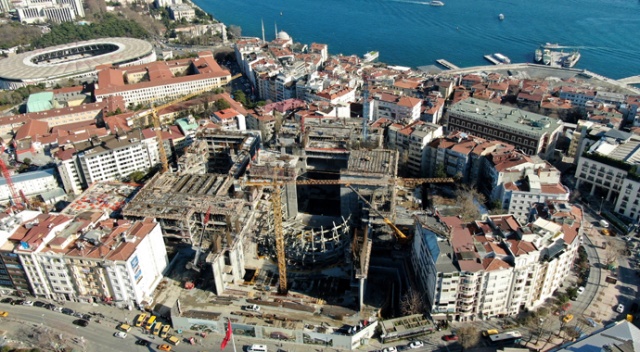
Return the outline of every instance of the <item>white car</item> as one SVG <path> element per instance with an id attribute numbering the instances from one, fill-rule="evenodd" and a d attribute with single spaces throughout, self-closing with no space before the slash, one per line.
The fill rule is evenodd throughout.
<path id="1" fill-rule="evenodd" d="M 585 291 L 585 287 L 581 286 L 577 289 L 577 293 L 580 294 L 581 294 Z"/>
<path id="2" fill-rule="evenodd" d="M 113 334 L 115 335 L 112 336 L 117 337 L 123 339 L 127 337 L 127 333 L 123 332 L 124 331 L 120 331 Z"/>
<path id="3" fill-rule="evenodd" d="M 386 348 L 385 348 L 381 351 L 386 352 L 397 352 L 397 351 L 396 347 L 388 347 Z"/>
<path id="4" fill-rule="evenodd" d="M 22 304 L 22 305 L 27 306 L 32 306 L 35 304 L 31 301 L 27 301 L 29 300 L 25 301 Z"/>
<path id="5" fill-rule="evenodd" d="M 414 349 L 420 348 L 424 347 L 424 343 L 421 341 L 414 341 L 409 344 L 409 348 Z"/>
<path id="6" fill-rule="evenodd" d="M 619 313 L 623 313 L 624 309 L 624 305 L 620 304 L 616 307 L 616 311 Z"/>
<path id="7" fill-rule="evenodd" d="M 252 305 L 248 305 L 244 307 L 246 309 L 244 310 L 258 312 L 260 311 L 260 306 L 254 304 Z"/>

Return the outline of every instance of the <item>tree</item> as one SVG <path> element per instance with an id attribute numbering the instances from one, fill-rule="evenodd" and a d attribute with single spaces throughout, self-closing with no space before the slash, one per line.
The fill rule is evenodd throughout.
<path id="1" fill-rule="evenodd" d="M 444 165 L 440 164 L 439 163 L 436 167 L 434 174 L 434 177 L 439 178 L 443 178 L 447 177 L 447 175 L 445 171 Z"/>
<path id="2" fill-rule="evenodd" d="M 411 288 L 401 299 L 400 304 L 400 308 L 403 315 L 419 314 L 423 312 L 425 308 L 425 303 L 423 298 L 421 294 L 415 289 Z"/>
<path id="3" fill-rule="evenodd" d="M 145 176 L 146 175 L 145 172 L 141 171 L 135 171 L 131 173 L 130 173 L 128 177 L 130 181 L 137 183 L 141 181 Z"/>
<path id="4" fill-rule="evenodd" d="M 241 37 L 242 33 L 242 30 L 240 26 L 232 25 L 231 25 L 227 27 L 227 33 L 231 36 L 235 38 L 237 38 Z"/>
<path id="5" fill-rule="evenodd" d="M 229 102 L 224 99 L 218 99 L 215 103 L 217 110 L 222 110 L 230 108 L 230 106 Z"/>
<path id="6" fill-rule="evenodd" d="M 478 329 L 472 325 L 467 325 L 469 326 L 464 326 L 458 329 L 456 333 L 459 340 L 458 340 L 463 349 L 468 349 L 472 347 L 477 345 L 480 339 L 480 335 Z"/>
<path id="7" fill-rule="evenodd" d="M 246 96 L 244 92 L 240 90 L 237 90 L 233 92 L 234 100 L 240 103 L 244 106 L 247 106 L 248 103 L 247 102 Z"/>
<path id="8" fill-rule="evenodd" d="M 460 210 L 459 213 L 463 221 L 470 221 L 478 219 L 480 217 L 480 213 L 478 209 L 477 203 L 482 204 L 486 201 L 484 196 L 476 190 L 467 185 L 463 185 L 455 191 L 455 198 Z"/>
<path id="9" fill-rule="evenodd" d="M 30 158 L 25 158 L 23 161 L 24 164 L 29 165 L 33 162 L 32 161 Z"/>

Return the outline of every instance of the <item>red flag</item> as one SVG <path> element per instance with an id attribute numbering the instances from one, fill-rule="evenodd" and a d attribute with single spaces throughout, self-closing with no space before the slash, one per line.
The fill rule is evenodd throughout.
<path id="1" fill-rule="evenodd" d="M 225 337 L 222 342 L 220 346 L 221 349 L 224 349 L 232 337 L 232 328 L 230 320 L 228 320 L 227 330 L 226 333 Z"/>
<path id="2" fill-rule="evenodd" d="M 207 210 L 206 215 L 205 213 L 204 223 L 205 227 L 207 225 L 209 220 L 210 214 L 210 206 Z"/>

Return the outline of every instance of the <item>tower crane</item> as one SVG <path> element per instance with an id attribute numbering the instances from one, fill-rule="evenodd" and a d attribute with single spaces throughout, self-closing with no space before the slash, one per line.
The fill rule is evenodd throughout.
<path id="1" fill-rule="evenodd" d="M 279 286 L 278 290 L 280 294 L 286 294 L 288 288 L 287 284 L 285 247 L 284 242 L 284 233 L 282 223 L 281 187 L 290 184 L 295 184 L 296 186 L 313 185 L 345 185 L 355 192 L 357 196 L 363 200 L 381 216 L 384 222 L 392 228 L 399 239 L 404 240 L 408 238 L 392 221 L 385 217 L 379 212 L 360 194 L 353 188 L 352 184 L 370 186 L 387 186 L 396 187 L 400 185 L 409 186 L 414 186 L 425 183 L 449 183 L 454 182 L 453 178 L 391 178 L 387 180 L 314 180 L 310 179 L 304 180 L 279 180 L 275 178 L 273 180 L 263 181 L 245 181 L 241 184 L 246 187 L 268 187 L 273 188 L 274 192 L 271 198 L 274 220 L 274 231 L 276 243 L 276 249 L 279 278 Z"/>
<path id="2" fill-rule="evenodd" d="M 0 167 L 2 174 L 5 179 L 10 192 L 11 200 L 14 206 L 18 204 L 18 197 L 22 197 L 22 201 L 26 206 L 27 202 L 26 197 L 21 190 L 20 193 L 16 190 L 11 178 L 9 171 L 4 161 L 0 157 Z"/>
<path id="3" fill-rule="evenodd" d="M 166 151 L 164 147 L 164 142 L 162 136 L 161 125 L 160 120 L 158 116 L 158 111 L 180 102 L 186 101 L 206 92 L 206 90 L 198 91 L 181 97 L 161 105 L 155 106 L 151 103 L 151 111 L 154 129 L 155 131 L 159 146 L 158 148 L 159 152 L 159 156 L 161 164 L 161 173 L 165 173 L 168 169 L 168 160 Z M 240 73 L 231 77 L 227 84 L 238 78 L 243 75 Z"/>

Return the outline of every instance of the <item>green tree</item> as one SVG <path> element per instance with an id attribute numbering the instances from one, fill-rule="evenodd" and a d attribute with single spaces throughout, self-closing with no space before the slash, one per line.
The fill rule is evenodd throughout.
<path id="1" fill-rule="evenodd" d="M 434 174 L 434 177 L 438 178 L 442 178 L 447 177 L 447 175 L 445 171 L 444 165 L 440 164 L 439 163 L 436 167 Z"/>
<path id="2" fill-rule="evenodd" d="M 222 110 L 230 108 L 230 106 L 229 102 L 224 99 L 218 99 L 215 103 L 215 105 L 218 110 Z"/>
<path id="3" fill-rule="evenodd" d="M 459 342 L 463 349 L 468 349 L 477 345 L 480 339 L 480 334 L 477 328 L 472 325 L 467 325 L 469 326 L 464 326 L 458 329 L 456 333 L 459 339 Z"/>
<path id="4" fill-rule="evenodd" d="M 137 183 L 141 181 L 146 175 L 145 172 L 141 171 L 135 171 L 131 173 L 128 175 L 130 181 Z"/>
<path id="5" fill-rule="evenodd" d="M 234 100 L 240 103 L 244 106 L 248 106 L 246 96 L 244 92 L 240 90 L 237 90 L 233 92 Z"/>

